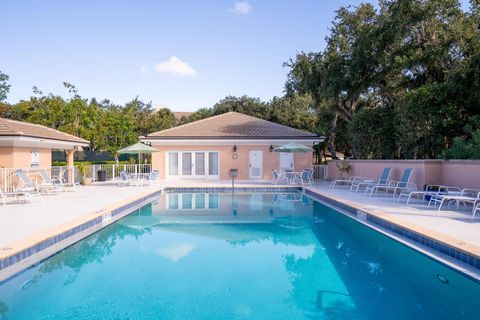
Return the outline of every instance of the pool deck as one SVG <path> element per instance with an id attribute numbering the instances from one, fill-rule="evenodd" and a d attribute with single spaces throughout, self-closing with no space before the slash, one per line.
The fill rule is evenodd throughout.
<path id="1" fill-rule="evenodd" d="M 231 181 L 182 180 L 184 181 L 160 181 L 157 185 L 138 187 L 120 187 L 115 183 L 109 182 L 86 187 L 79 187 L 74 191 L 44 196 L 40 199 L 34 199 L 33 203 L 24 204 L 16 203 L 9 203 L 5 206 L 0 206 L 0 259 L 25 249 L 34 244 L 72 228 L 92 219 L 97 219 L 104 214 L 167 188 L 225 188 L 231 187 Z M 445 209 L 438 214 L 434 208 L 429 208 L 417 200 L 408 205 L 403 202 L 399 203 L 389 196 L 379 195 L 371 198 L 359 193 L 350 192 L 343 188 L 333 189 L 329 188 L 327 182 L 322 182 L 306 188 L 328 198 L 356 208 L 370 212 L 384 219 L 461 249 L 480 258 L 480 214 L 471 220 L 471 207 L 458 210 Z M 235 186 L 241 188 L 274 187 L 283 188 L 283 185 L 273 186 L 267 182 L 236 182 Z"/>

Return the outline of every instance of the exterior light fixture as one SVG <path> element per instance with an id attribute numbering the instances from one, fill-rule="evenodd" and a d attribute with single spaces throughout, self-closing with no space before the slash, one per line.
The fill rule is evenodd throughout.
<path id="1" fill-rule="evenodd" d="M 273 152 L 274 148 L 273 145 L 270 145 L 269 150 L 271 152 Z"/>
<path id="2" fill-rule="evenodd" d="M 237 151 L 237 147 L 235 144 L 233 147 L 233 152 L 236 152 Z"/>

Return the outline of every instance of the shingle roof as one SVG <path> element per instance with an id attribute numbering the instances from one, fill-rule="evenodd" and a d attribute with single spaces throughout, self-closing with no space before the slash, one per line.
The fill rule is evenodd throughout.
<path id="1" fill-rule="evenodd" d="M 0 118 L 0 136 L 20 136 L 40 138 L 56 140 L 70 142 L 75 142 L 81 144 L 88 144 L 88 141 L 78 137 L 50 128 L 40 125 L 12 120 L 3 118 Z"/>
<path id="2" fill-rule="evenodd" d="M 142 138 L 163 139 L 257 139 L 314 139 L 319 137 L 312 133 L 300 130 L 236 112 L 230 112 L 204 119 L 168 129 L 152 133 Z"/>

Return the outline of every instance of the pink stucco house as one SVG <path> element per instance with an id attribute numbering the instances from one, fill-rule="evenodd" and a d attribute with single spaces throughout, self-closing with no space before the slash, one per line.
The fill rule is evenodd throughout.
<path id="1" fill-rule="evenodd" d="M 0 118 L 0 167 L 7 168 L 17 168 L 40 167 L 45 168 L 51 166 L 52 150 L 65 150 L 67 153 L 68 166 L 73 166 L 73 157 L 76 146 L 89 146 L 88 141 L 72 135 L 40 125 L 23 122 L 2 118 Z"/>
<path id="2" fill-rule="evenodd" d="M 298 171 L 312 167 L 313 153 L 282 153 L 272 152 L 275 147 L 281 146 L 293 141 L 311 147 L 314 143 L 323 141 L 324 137 L 318 135 L 235 112 L 226 113 L 150 134 L 139 139 L 143 142 L 149 143 L 160 151 L 152 155 L 152 168 L 159 171 L 161 179 L 230 179 L 230 169 L 234 168 L 238 169 L 238 180 L 262 180 L 271 179 L 271 172 L 274 168 L 278 170 L 291 169 Z"/>

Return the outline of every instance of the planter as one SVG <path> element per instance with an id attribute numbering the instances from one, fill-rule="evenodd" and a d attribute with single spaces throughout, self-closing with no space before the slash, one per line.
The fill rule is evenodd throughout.
<path id="1" fill-rule="evenodd" d="M 85 186 L 89 186 L 92 185 L 93 181 L 92 178 L 82 177 L 81 180 L 81 184 Z"/>

